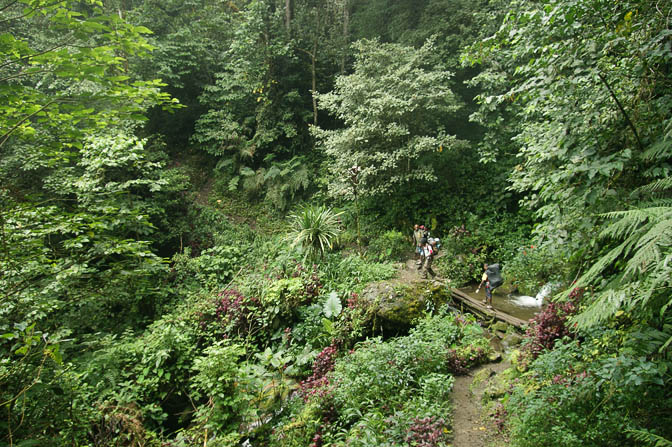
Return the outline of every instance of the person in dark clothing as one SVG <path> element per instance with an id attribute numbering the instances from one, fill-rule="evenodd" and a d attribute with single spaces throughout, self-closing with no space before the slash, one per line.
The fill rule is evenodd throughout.
<path id="1" fill-rule="evenodd" d="M 481 287 L 485 284 L 485 289 L 486 299 L 484 302 L 487 306 L 487 308 L 492 309 L 492 292 L 495 288 L 500 286 L 503 282 L 501 275 L 500 268 L 499 264 L 484 264 L 483 267 L 484 272 L 482 276 L 482 280 L 477 289 L 476 288 L 476 293 L 479 292 Z"/>

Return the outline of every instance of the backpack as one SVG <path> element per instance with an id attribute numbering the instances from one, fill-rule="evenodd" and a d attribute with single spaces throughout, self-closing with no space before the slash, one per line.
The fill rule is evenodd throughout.
<path id="1" fill-rule="evenodd" d="M 486 270 L 486 274 L 490 283 L 490 287 L 493 288 L 501 286 L 503 284 L 503 280 L 501 276 L 500 269 L 500 264 L 493 264 L 488 266 L 488 269 Z"/>
<path id="2" fill-rule="evenodd" d="M 440 245 L 440 240 L 439 238 L 435 238 L 429 237 L 427 241 L 429 241 L 428 242 L 432 248 L 433 254 L 436 255 L 438 254 L 441 244 Z M 431 244 L 435 242 L 437 244 L 433 245 Z"/>

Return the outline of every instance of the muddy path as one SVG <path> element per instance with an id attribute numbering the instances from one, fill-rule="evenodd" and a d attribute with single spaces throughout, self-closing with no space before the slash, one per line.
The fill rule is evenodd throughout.
<path id="1" fill-rule="evenodd" d="M 496 376 L 510 366 L 507 361 L 482 365 L 471 371 L 468 375 L 456 377 L 452 393 L 453 405 L 453 430 L 454 438 L 452 447 L 500 447 L 507 446 L 508 442 L 499 432 L 493 421 L 485 413 L 481 405 L 481 399 L 485 390 Z"/>

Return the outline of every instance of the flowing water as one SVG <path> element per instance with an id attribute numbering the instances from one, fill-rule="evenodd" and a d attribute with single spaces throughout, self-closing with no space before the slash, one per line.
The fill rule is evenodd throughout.
<path id="1" fill-rule="evenodd" d="M 494 308 L 508 314 L 524 320 L 528 320 L 534 317 L 540 311 L 551 292 L 551 285 L 547 284 L 539 291 L 535 297 L 525 295 L 500 293 L 496 288 L 493 294 L 493 304 Z M 471 286 L 459 289 L 474 298 L 481 301 L 485 300 L 485 291 L 482 289 L 479 293 L 475 293 L 476 286 Z"/>

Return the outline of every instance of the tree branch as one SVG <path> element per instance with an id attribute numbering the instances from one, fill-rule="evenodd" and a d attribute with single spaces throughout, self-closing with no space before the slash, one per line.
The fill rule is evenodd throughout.
<path id="1" fill-rule="evenodd" d="M 9 8 L 15 4 L 18 3 L 18 0 L 13 0 L 15 1 L 12 1 L 6 5 L 0 8 L 0 12 L 1 12 Z"/>
<path id="2" fill-rule="evenodd" d="M 608 90 L 612 98 L 613 98 L 627 123 L 630 128 L 633 132 L 640 150 L 644 152 L 644 148 L 635 126 L 630 119 L 627 113 L 611 87 L 604 76 L 600 73 L 598 73 L 598 76 Z"/>
<path id="3" fill-rule="evenodd" d="M 19 16 L 13 17 L 0 21 L 0 24 L 7 22 L 21 19 L 27 17 L 36 11 L 39 8 L 34 8 L 30 10 Z M 59 4 L 61 0 L 57 0 L 53 3 L 48 5 L 43 6 L 42 8 L 44 9 L 53 7 Z M 14 1 L 2 8 L 0 11 L 7 9 L 17 2 L 18 1 Z"/>
<path id="4" fill-rule="evenodd" d="M 69 43 L 66 41 L 48 49 L 41 51 L 37 53 L 21 57 L 15 60 L 11 60 L 2 64 L 0 64 L 0 68 L 3 68 L 9 65 L 18 63 L 50 52 L 60 48 L 66 47 Z M 68 36 L 71 37 L 73 36 Z"/>
<path id="5" fill-rule="evenodd" d="M 4 134 L 0 138 L 0 147 L 2 147 L 12 133 L 17 129 L 25 122 L 34 116 L 43 111 L 53 103 L 57 102 L 57 100 L 50 101 L 39 109 L 31 114 L 25 117 L 21 120 L 14 126 Z"/>

